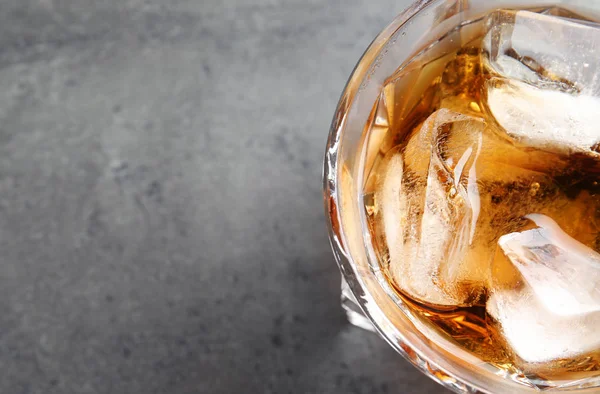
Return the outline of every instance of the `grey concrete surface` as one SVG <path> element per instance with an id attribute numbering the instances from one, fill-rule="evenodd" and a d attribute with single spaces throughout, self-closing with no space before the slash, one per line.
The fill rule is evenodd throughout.
<path id="1" fill-rule="evenodd" d="M 347 325 L 338 306 L 339 276 L 327 243 L 320 185 L 321 159 L 331 116 L 346 79 L 370 39 L 409 2 L 394 0 L 3 0 L 0 4 L 0 302 L 0 393 L 20 394 L 41 393 L 442 393 L 442 389 L 412 368 L 376 336 Z"/>

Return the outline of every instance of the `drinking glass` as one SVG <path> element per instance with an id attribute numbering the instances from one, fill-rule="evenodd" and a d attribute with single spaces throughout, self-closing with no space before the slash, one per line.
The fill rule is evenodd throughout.
<path id="1" fill-rule="evenodd" d="M 341 299 L 349 321 L 354 325 L 377 332 L 398 352 L 423 372 L 444 386 L 458 393 L 532 393 L 538 391 L 523 384 L 514 376 L 482 361 L 446 338 L 413 312 L 391 287 L 384 276 L 373 251 L 362 201 L 362 191 L 367 171 L 363 154 L 367 128 L 365 126 L 384 83 L 401 65 L 426 45 L 461 23 L 479 18 L 494 8 L 526 8 L 555 5 L 597 15 L 600 10 L 600 1 L 576 0 L 422 0 L 416 2 L 392 21 L 374 40 L 356 66 L 340 99 L 332 124 L 326 150 L 324 166 L 324 196 L 331 246 L 342 274 Z M 577 382 L 554 391 L 598 392 L 599 380 Z"/>

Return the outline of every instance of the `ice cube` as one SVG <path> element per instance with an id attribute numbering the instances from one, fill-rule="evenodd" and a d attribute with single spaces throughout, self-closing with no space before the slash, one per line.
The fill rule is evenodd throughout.
<path id="1" fill-rule="evenodd" d="M 415 299 L 424 302 L 439 305 L 453 305 L 460 304 L 460 300 L 456 300 L 451 294 L 447 294 L 436 282 L 436 273 L 439 260 L 424 260 L 420 258 L 421 227 L 420 219 L 423 208 L 421 196 L 424 192 L 425 186 L 420 182 L 412 182 L 410 174 L 406 170 L 402 155 L 397 152 L 390 152 L 391 156 L 388 160 L 386 173 L 376 199 L 379 205 L 379 210 L 383 216 L 384 231 L 390 259 L 389 266 L 389 271 L 393 281 L 403 292 Z M 429 242 L 435 255 L 442 253 L 444 239 L 447 238 L 444 228 L 440 227 L 436 238 L 430 238 Z M 433 245 L 436 241 L 440 245 Z"/>
<path id="2" fill-rule="evenodd" d="M 563 92 L 547 89 L 541 89 L 516 80 L 511 81 L 494 78 L 487 82 L 487 99 L 486 103 L 490 113 L 508 134 L 518 142 L 531 146 L 536 146 L 544 149 L 561 152 L 567 152 L 573 150 L 590 152 L 598 149 L 597 145 L 600 140 L 600 135 L 598 128 L 600 121 L 600 97 L 584 95 L 571 95 Z"/>
<path id="3" fill-rule="evenodd" d="M 496 276 L 490 297 L 487 303 L 487 309 L 498 325 L 503 336 L 516 355 L 525 363 L 541 363 L 583 356 L 600 349 L 600 338 L 597 334 L 597 328 L 600 322 L 600 254 L 570 237 L 549 217 L 537 214 L 527 215 L 539 227 L 522 232 L 509 234 L 501 237 L 498 243 L 502 252 L 494 263 L 495 267 L 503 267 L 493 271 Z"/>
<path id="4" fill-rule="evenodd" d="M 531 12 L 502 10 L 491 13 L 487 18 L 488 31 L 483 41 L 484 65 L 492 77 L 487 84 L 487 108 L 508 134 L 531 145 L 541 146 L 545 148 L 564 148 L 590 151 L 600 139 L 596 126 L 600 120 L 600 113 L 596 110 L 600 104 L 600 77 L 598 73 L 600 66 L 597 54 L 600 49 L 600 25 L 591 22 L 574 20 L 550 15 L 542 15 Z"/>
<path id="5" fill-rule="evenodd" d="M 600 338 L 597 334 L 597 328 L 600 323 L 600 316 L 596 314 L 583 315 L 569 318 L 556 315 L 551 310 L 545 309 L 544 305 L 536 295 L 527 288 L 520 291 L 500 290 L 493 293 L 487 304 L 487 311 L 500 325 L 502 334 L 514 353 L 521 359 L 515 362 L 521 364 L 531 364 L 548 363 L 565 359 L 576 359 L 600 349 Z M 544 368 L 538 364 L 537 368 Z"/>
<path id="6" fill-rule="evenodd" d="M 507 79 L 522 81 L 541 88 L 563 90 L 572 93 L 582 93 L 596 96 L 600 95 L 600 79 L 597 73 L 599 63 L 597 54 L 600 49 L 600 24 L 525 11 L 499 10 L 489 14 L 486 20 L 488 31 L 483 41 L 484 63 L 490 72 Z"/>
<path id="7" fill-rule="evenodd" d="M 451 269 L 447 267 L 457 267 L 463 259 L 473 235 L 472 231 L 479 207 L 474 163 L 479 150 L 477 139 L 458 155 L 450 155 L 440 151 L 440 142 L 444 134 L 455 123 L 463 126 L 470 123 L 483 125 L 481 119 L 472 118 L 445 110 L 440 110 L 431 116 L 423 125 L 414 144 L 424 150 L 416 149 L 410 152 L 393 152 L 377 197 L 383 217 L 387 244 L 390 256 L 389 270 L 392 278 L 399 288 L 415 299 L 430 304 L 449 306 L 465 305 L 472 301 L 473 294 L 461 287 L 462 283 L 448 280 L 445 276 Z"/>

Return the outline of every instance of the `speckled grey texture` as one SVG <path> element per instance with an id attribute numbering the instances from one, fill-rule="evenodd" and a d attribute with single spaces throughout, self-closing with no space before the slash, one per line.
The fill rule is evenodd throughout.
<path id="1" fill-rule="evenodd" d="M 0 240 L 2 263 L 0 274 L 0 393 L 51 393 L 439 393 L 443 390 L 413 369 L 376 336 L 347 325 L 339 308 L 339 276 L 327 242 L 320 186 L 321 159 L 329 125 L 337 99 L 354 64 L 373 37 L 409 1 L 377 0 L 3 0 L 0 4 Z"/>

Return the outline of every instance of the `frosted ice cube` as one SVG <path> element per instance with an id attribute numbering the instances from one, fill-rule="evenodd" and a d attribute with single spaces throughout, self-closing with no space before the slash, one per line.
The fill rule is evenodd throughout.
<path id="1" fill-rule="evenodd" d="M 507 290 L 495 291 L 488 301 L 487 306 L 488 313 L 499 323 L 503 336 L 514 352 L 526 364 L 541 363 L 547 363 L 558 360 L 573 358 L 586 355 L 600 348 L 600 338 L 596 329 L 600 323 L 600 316 L 596 313 L 570 317 L 559 316 L 547 309 L 537 296 L 527 288 L 518 292 Z"/>
<path id="2" fill-rule="evenodd" d="M 568 235 L 551 219 L 543 215 L 533 214 L 526 216 L 541 227 L 520 233 L 509 234 L 500 238 L 499 244 L 506 254 L 547 309 L 551 310 L 556 314 L 564 316 L 571 316 L 600 311 L 600 287 L 596 287 L 600 279 L 600 254 L 582 244 Z"/>
<path id="3" fill-rule="evenodd" d="M 574 20 L 550 15 L 542 15 L 526 11 L 515 11 L 501 10 L 491 13 L 487 18 L 488 31 L 483 41 L 484 55 L 484 65 L 493 77 L 487 84 L 487 107 L 498 122 L 512 137 L 524 140 L 531 144 L 547 148 L 551 147 L 574 148 L 580 150 L 589 150 L 597 144 L 600 138 L 596 125 L 600 122 L 600 113 L 596 110 L 600 105 L 600 62 L 597 55 L 600 48 L 600 25 L 591 22 Z"/>
<path id="4" fill-rule="evenodd" d="M 587 151 L 595 150 L 600 138 L 598 127 L 600 123 L 600 98 L 595 96 L 581 95 L 572 95 L 559 91 L 537 88 L 522 82 L 493 79 L 487 82 L 487 106 L 491 114 L 507 133 L 513 138 L 528 145 L 549 149 L 567 150 L 571 149 Z"/>
<path id="5" fill-rule="evenodd" d="M 488 312 L 497 322 L 506 341 L 520 358 L 526 363 L 540 363 L 585 355 L 600 348 L 600 338 L 597 334 L 597 328 L 600 322 L 600 254 L 570 237 L 551 219 L 544 215 L 532 214 L 527 217 L 540 227 L 500 237 L 498 244 L 515 271 L 514 276 L 502 271 L 503 279 L 495 282 L 487 306 Z M 506 277 L 514 278 L 513 283 L 507 283 Z"/>

